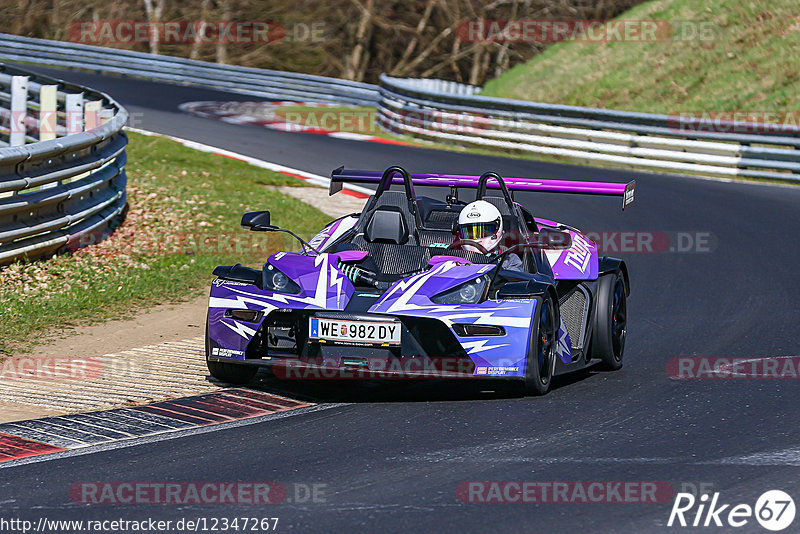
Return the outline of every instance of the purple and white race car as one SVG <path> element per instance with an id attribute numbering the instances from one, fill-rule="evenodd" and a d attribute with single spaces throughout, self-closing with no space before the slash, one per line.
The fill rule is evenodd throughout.
<path id="1" fill-rule="evenodd" d="M 554 375 L 575 371 L 596 363 L 609 371 L 621 368 L 626 334 L 626 301 L 630 288 L 626 264 L 620 259 L 598 255 L 596 244 L 573 227 L 536 217 L 512 198 L 514 190 L 621 196 L 624 209 L 634 201 L 634 181 L 627 184 L 499 177 L 495 172 L 476 176 L 410 173 L 395 165 L 382 172 L 335 169 L 331 178 L 331 195 L 341 190 L 345 183 L 378 184 L 363 211 L 334 221 L 308 242 L 271 223 L 268 211 L 245 213 L 241 226 L 254 231 L 287 232 L 303 243 L 301 252 L 277 252 L 259 270 L 238 265 L 217 267 L 210 294 L 205 355 L 211 375 L 222 381 L 241 384 L 251 381 L 259 367 L 270 367 L 278 378 L 467 378 L 512 380 L 524 385 L 527 394 L 546 394 Z M 506 233 L 500 255 L 466 251 L 454 237 L 458 215 L 466 203 L 458 199 L 458 189 L 476 189 L 476 198 L 490 202 L 500 211 Z M 446 201 L 415 195 L 415 187 L 449 187 Z M 523 262 L 523 271 L 501 269 L 504 257 L 515 252 Z"/>

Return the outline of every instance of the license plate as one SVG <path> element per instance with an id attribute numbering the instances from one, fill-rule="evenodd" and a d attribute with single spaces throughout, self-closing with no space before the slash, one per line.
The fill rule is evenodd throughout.
<path id="1" fill-rule="evenodd" d="M 310 317 L 310 323 L 309 336 L 311 340 L 351 343 L 358 343 L 388 345 L 399 345 L 401 341 L 401 323 L 396 321 L 378 321 L 344 320 Z"/>

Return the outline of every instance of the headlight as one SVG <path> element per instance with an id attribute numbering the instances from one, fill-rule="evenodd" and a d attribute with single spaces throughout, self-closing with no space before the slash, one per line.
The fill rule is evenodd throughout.
<path id="1" fill-rule="evenodd" d="M 272 275 L 272 284 L 275 290 L 281 291 L 285 289 L 289 284 L 289 280 L 287 276 L 280 272 L 274 272 Z"/>
<path id="2" fill-rule="evenodd" d="M 486 287 L 489 282 L 489 277 L 484 275 L 435 296 L 430 300 L 437 304 L 474 304 L 480 302 L 485 292 Z"/>
<path id="3" fill-rule="evenodd" d="M 291 294 L 298 294 L 300 291 L 300 287 L 293 281 L 290 278 L 270 264 L 266 264 L 264 272 L 264 287 L 263 289 L 276 292 Z"/>

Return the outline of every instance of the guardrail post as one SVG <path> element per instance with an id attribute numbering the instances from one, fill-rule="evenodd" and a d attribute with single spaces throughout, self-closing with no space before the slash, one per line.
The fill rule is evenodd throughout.
<path id="1" fill-rule="evenodd" d="M 51 140 L 56 138 L 57 119 L 57 85 L 42 85 L 40 89 L 39 104 L 40 102 L 39 119 L 39 141 L 44 141 Z M 60 182 L 54 182 L 47 184 L 42 184 L 41 189 L 57 188 Z"/>
<path id="2" fill-rule="evenodd" d="M 102 101 L 89 101 L 84 104 L 84 111 L 85 115 L 84 124 L 84 130 L 87 131 L 100 126 L 100 112 L 102 105 Z"/>
<path id="3" fill-rule="evenodd" d="M 40 89 L 39 134 L 39 141 L 51 140 L 56 138 L 57 118 L 57 85 L 42 85 Z"/>
<path id="4" fill-rule="evenodd" d="M 66 123 L 66 135 L 83 132 L 83 93 L 77 93 L 75 94 L 65 94 L 65 101 Z"/>
<path id="5" fill-rule="evenodd" d="M 104 108 L 100 111 L 100 120 L 101 124 L 105 125 L 107 123 L 112 119 L 114 115 L 114 111 L 112 109 Z"/>
<path id="6" fill-rule="evenodd" d="M 20 146 L 25 144 L 26 138 L 26 128 L 25 121 L 27 109 L 28 85 L 28 76 L 13 76 L 11 87 L 11 104 L 10 135 L 10 146 Z"/>

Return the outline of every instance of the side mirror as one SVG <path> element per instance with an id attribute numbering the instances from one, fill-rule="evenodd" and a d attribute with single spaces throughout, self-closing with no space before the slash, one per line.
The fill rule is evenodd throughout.
<path id="1" fill-rule="evenodd" d="M 533 247 L 535 248 L 547 250 L 557 250 L 570 248 L 572 245 L 572 239 L 569 232 L 547 228 L 543 228 L 534 236 Z"/>
<path id="2" fill-rule="evenodd" d="M 276 229 L 276 227 L 270 224 L 270 211 L 257 211 L 247 213 L 242 216 L 241 223 L 242 228 L 252 231 L 271 231 Z"/>

